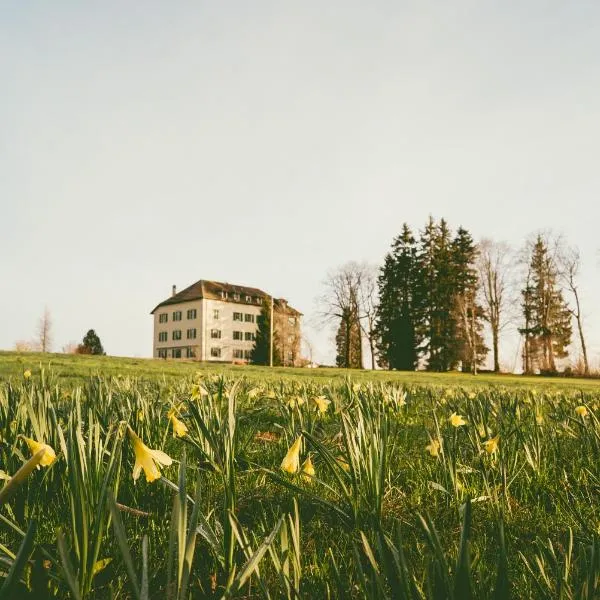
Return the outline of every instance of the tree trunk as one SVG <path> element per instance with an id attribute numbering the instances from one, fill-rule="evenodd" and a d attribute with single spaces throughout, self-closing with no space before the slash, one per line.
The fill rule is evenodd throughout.
<path id="1" fill-rule="evenodd" d="M 498 331 L 496 327 L 494 327 L 492 332 L 493 342 L 493 369 L 495 373 L 500 373 L 499 356 L 499 339 Z"/>

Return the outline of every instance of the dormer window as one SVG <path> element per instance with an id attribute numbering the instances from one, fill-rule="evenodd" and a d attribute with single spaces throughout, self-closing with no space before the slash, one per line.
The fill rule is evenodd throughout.
<path id="1" fill-rule="evenodd" d="M 221 297 L 222 299 L 226 299 L 227 295 L 227 292 L 225 290 L 221 290 Z"/>

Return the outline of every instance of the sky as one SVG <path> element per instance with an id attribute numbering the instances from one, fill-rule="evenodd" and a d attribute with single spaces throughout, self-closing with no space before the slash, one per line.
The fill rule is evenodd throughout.
<path id="1" fill-rule="evenodd" d="M 184 2 L 38 1 L 0 0 L 0 280 L 0 349 L 12 349 L 16 341 L 31 339 L 45 307 L 51 312 L 55 350 L 95 329 L 109 355 L 152 356 L 152 308 L 170 295 L 172 284 L 181 289 L 202 278 L 258 287 L 285 299 L 305 314 L 305 330 L 319 361 L 334 361 L 332 332 L 317 323 L 315 303 L 327 271 L 353 259 L 380 265 L 403 221 L 420 230 L 430 215 L 467 228 L 476 240 L 485 236 L 519 247 L 532 232 L 551 229 L 579 248 L 582 256 L 581 295 L 592 362 L 600 367 L 600 168 L 600 2 L 590 1 L 377 0 Z M 512 366 L 514 349 L 507 347 L 503 361 Z"/>

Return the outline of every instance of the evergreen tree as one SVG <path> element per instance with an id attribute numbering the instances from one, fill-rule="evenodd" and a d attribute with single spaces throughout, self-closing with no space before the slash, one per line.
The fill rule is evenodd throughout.
<path id="1" fill-rule="evenodd" d="M 269 299 L 264 299 L 260 313 L 257 318 L 257 330 L 254 345 L 251 351 L 250 358 L 250 363 L 257 365 L 264 365 L 268 366 L 270 363 L 270 338 L 271 316 L 271 307 Z M 273 366 L 279 366 L 282 364 L 277 335 L 273 335 Z"/>
<path id="2" fill-rule="evenodd" d="M 102 345 L 100 339 L 93 329 L 90 329 L 86 334 L 83 339 L 82 344 L 78 345 L 77 352 L 81 354 L 104 355 L 105 353 Z"/>
<path id="3" fill-rule="evenodd" d="M 565 301 L 558 281 L 559 275 L 557 265 L 548 248 L 548 242 L 539 234 L 531 249 L 527 281 L 525 287 L 522 291 L 524 327 L 519 330 L 525 337 L 524 362 L 524 372 L 557 372 L 556 360 L 568 356 L 568 347 L 571 341 L 572 329 L 572 315 Z"/>
<path id="4" fill-rule="evenodd" d="M 377 326 L 379 360 L 382 365 L 390 369 L 407 370 L 415 370 L 418 364 L 420 339 L 417 331 L 420 314 L 417 285 L 418 284 L 417 253 L 416 241 L 408 225 L 404 223 L 401 234 L 393 241 L 391 252 L 387 254 L 379 278 L 379 300 Z"/>
<path id="5" fill-rule="evenodd" d="M 463 371 L 476 373 L 478 367 L 484 360 L 488 351 L 483 339 L 484 317 L 483 309 L 477 300 L 479 280 L 476 264 L 478 251 L 471 234 L 465 229 L 460 226 L 453 241 L 451 250 L 452 256 L 454 295 L 453 317 L 455 322 L 455 333 L 451 347 L 455 355 L 452 360 L 457 360 L 461 363 Z"/>
<path id="6" fill-rule="evenodd" d="M 344 308 L 336 336 L 336 366 L 344 368 L 363 368 L 362 359 L 362 338 L 358 312 L 358 305 L 353 308 Z"/>

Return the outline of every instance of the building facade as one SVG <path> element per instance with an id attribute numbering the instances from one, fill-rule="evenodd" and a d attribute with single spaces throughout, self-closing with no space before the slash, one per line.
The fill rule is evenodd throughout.
<path id="1" fill-rule="evenodd" d="M 154 358 L 247 363 L 254 345 L 257 328 L 257 320 L 265 300 L 273 303 L 274 335 L 283 364 L 287 366 L 297 366 L 300 361 L 301 330 L 300 321 L 302 314 L 288 304 L 286 300 L 273 298 L 260 289 L 211 281 L 200 280 L 178 293 L 174 285 L 171 297 L 158 304 L 151 313 L 154 319 L 153 354 Z"/>

